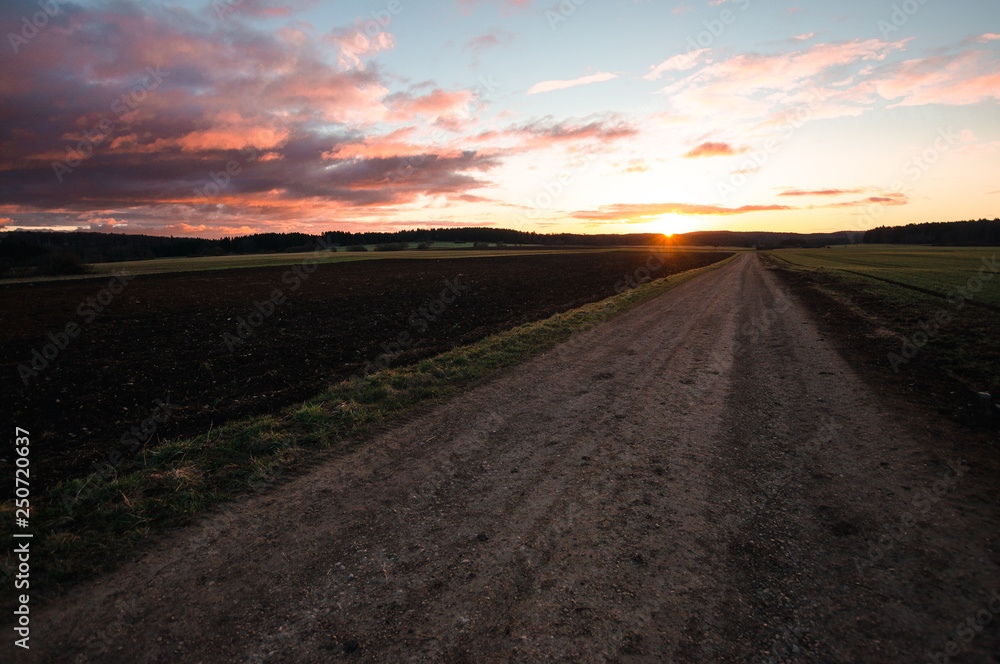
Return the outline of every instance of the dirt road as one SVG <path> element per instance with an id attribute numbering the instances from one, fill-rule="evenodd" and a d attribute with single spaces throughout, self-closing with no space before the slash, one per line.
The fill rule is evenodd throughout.
<path id="1" fill-rule="evenodd" d="M 75 590 L 35 617 L 31 656 L 37 661 L 154 662 L 567 662 L 916 662 L 943 651 L 958 625 L 970 617 L 976 626 L 962 662 L 988 662 L 1000 642 L 1000 617 L 990 612 L 990 593 L 1000 590 L 997 467 L 975 437 L 863 383 L 772 274 L 749 253 L 660 297 L 292 482 L 173 534 L 145 558 Z"/>

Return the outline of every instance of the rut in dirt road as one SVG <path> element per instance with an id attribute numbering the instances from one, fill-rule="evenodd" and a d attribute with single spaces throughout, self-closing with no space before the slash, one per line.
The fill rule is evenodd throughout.
<path id="1" fill-rule="evenodd" d="M 917 662 L 943 650 L 956 625 L 986 606 L 991 592 L 1000 588 L 994 462 L 968 453 L 979 444 L 967 433 L 872 390 L 859 379 L 755 255 L 746 254 L 659 297 L 265 495 L 250 498 L 173 535 L 143 559 L 76 589 L 35 617 L 36 661 L 144 662 L 644 662 Z M 998 643 L 997 619 L 975 634 L 968 661 L 986 661 Z M 913 503 L 941 481 L 950 489 L 922 512 Z M 916 513 L 916 523 L 899 526 L 905 512 Z"/>

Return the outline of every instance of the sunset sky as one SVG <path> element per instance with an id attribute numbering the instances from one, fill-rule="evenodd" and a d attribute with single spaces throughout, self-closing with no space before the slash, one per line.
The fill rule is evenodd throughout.
<path id="1" fill-rule="evenodd" d="M 0 76 L 0 227 L 78 229 L 213 237 L 266 231 L 387 230 L 423 227 L 484 225 L 547 232 L 682 232 L 701 229 L 823 231 L 1000 216 L 1000 2 L 992 0 L 837 1 L 691 0 L 667 2 L 624 0 L 377 0 L 347 3 L 312 0 L 231 0 L 171 2 L 4 0 L 0 12 L 4 35 Z"/>

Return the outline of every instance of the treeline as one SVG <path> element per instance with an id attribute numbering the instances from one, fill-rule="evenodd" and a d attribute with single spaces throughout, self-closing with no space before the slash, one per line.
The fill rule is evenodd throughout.
<path id="1" fill-rule="evenodd" d="M 877 244 L 924 244 L 958 246 L 993 246 L 1000 245 L 1000 218 L 991 220 L 983 219 L 966 221 L 921 223 L 892 227 L 880 227 L 864 232 L 863 242 Z"/>
<path id="2" fill-rule="evenodd" d="M 744 247 L 748 248 L 769 249 L 784 247 L 818 247 L 849 243 L 853 240 L 848 232 L 802 234 L 789 232 L 721 231 L 696 231 L 672 237 L 674 245 L 689 246 Z"/>
<path id="3" fill-rule="evenodd" d="M 441 228 L 408 230 L 393 232 L 362 232 L 330 231 L 320 235 L 297 233 L 264 233 L 215 239 L 155 236 L 96 232 L 11 231 L 0 233 L 0 276 L 19 276 L 31 274 L 77 274 L 85 272 L 89 264 L 176 257 L 192 257 L 309 251 L 319 245 L 320 241 L 349 249 L 373 245 L 381 249 L 398 250 L 413 244 L 422 248 L 437 242 L 499 247 L 510 245 L 577 246 L 620 246 L 662 243 L 663 235 L 653 233 L 621 235 L 547 234 L 495 228 Z"/>

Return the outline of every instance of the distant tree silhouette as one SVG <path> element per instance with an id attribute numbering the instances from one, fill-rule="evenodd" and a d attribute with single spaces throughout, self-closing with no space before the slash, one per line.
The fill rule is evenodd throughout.
<path id="1" fill-rule="evenodd" d="M 959 246 L 981 246 L 1000 245 L 1000 219 L 980 219 L 968 221 L 920 223 L 894 227 L 879 227 L 865 232 L 863 240 L 866 243 L 881 244 L 925 244 Z"/>

